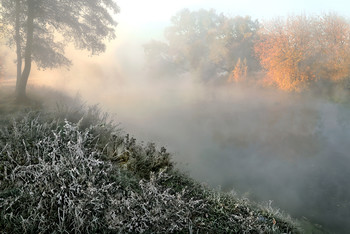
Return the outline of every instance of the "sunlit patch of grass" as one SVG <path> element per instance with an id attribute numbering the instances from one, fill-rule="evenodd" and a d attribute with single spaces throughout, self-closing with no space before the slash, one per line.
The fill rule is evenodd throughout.
<path id="1" fill-rule="evenodd" d="M 121 131 L 119 126 L 108 120 L 108 115 L 102 113 L 98 106 L 88 107 L 76 100 L 72 105 L 57 102 L 55 110 L 43 108 L 19 109 L 12 113 L 0 116 L 0 231 L 6 233 L 53 233 L 57 232 L 80 233 L 143 233 L 174 233 L 300 233 L 297 225 L 268 206 L 263 208 L 253 204 L 245 199 L 240 199 L 233 195 L 212 190 L 200 184 L 176 169 L 171 160 L 171 156 L 164 147 L 159 148 L 154 144 L 140 144 L 133 138 Z"/>

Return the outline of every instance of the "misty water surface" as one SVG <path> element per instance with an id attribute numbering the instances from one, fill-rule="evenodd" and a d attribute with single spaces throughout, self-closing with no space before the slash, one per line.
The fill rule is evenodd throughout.
<path id="1" fill-rule="evenodd" d="M 186 82 L 173 81 L 168 83 L 150 82 L 143 85 L 121 87 L 100 95 L 100 101 L 106 109 L 113 113 L 125 131 L 144 142 L 152 141 L 160 146 L 165 145 L 173 154 L 173 160 L 193 177 L 216 188 L 220 187 L 225 190 L 233 190 L 259 202 L 273 201 L 273 205 L 299 218 L 304 217 L 340 233 L 350 229 L 350 167 L 350 129 L 349 120 L 350 108 L 334 102 L 304 94 L 291 94 L 274 90 L 233 86 L 227 87 L 212 87 Z"/>

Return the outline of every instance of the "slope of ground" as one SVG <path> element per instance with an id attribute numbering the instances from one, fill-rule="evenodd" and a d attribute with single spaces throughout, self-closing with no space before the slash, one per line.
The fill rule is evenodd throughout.
<path id="1" fill-rule="evenodd" d="M 39 102 L 33 101 L 26 105 L 18 106 L 11 104 L 12 99 L 1 99 L 0 108 L 0 233 L 117 233 L 122 232 L 143 233 L 169 233 L 173 232 L 192 233 L 297 233 L 303 232 L 295 222 L 267 206 L 263 207 L 229 194 L 212 190 L 198 183 L 176 169 L 171 160 L 171 156 L 163 147 L 159 149 L 153 143 L 141 144 L 119 129 L 117 125 L 108 121 L 108 116 L 102 114 L 97 106 L 84 108 L 75 100 L 61 95 L 62 99 L 71 105 L 57 104 L 55 110 L 42 106 Z"/>

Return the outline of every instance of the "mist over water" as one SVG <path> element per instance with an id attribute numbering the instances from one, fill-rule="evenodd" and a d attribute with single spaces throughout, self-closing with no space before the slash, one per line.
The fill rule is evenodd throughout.
<path id="1" fill-rule="evenodd" d="M 97 62 L 91 59 L 76 59 L 76 65 L 69 71 L 57 71 L 33 72 L 32 80 L 42 80 L 42 83 L 62 90 L 74 95 L 78 91 L 89 104 L 99 103 L 103 110 L 109 112 L 125 131 L 140 141 L 157 143 L 158 147 L 165 146 L 173 155 L 173 160 L 178 163 L 178 167 L 188 172 L 192 177 L 213 187 L 228 191 L 233 190 L 257 202 L 273 201 L 272 205 L 298 218 L 305 217 L 313 222 L 320 224 L 337 233 L 346 233 L 350 228 L 350 152 L 350 108 L 321 97 L 317 97 L 308 93 L 289 93 L 270 88 L 263 88 L 240 85 L 214 85 L 193 82 L 194 78 L 190 75 L 165 79 L 159 78 L 147 78 L 140 66 L 142 59 L 135 64 L 132 57 L 116 56 L 112 59 L 108 54 Z"/>
<path id="2" fill-rule="evenodd" d="M 317 97 L 309 93 L 290 93 L 270 88 L 253 87 L 245 85 L 214 85 L 193 82 L 194 78 L 189 75 L 181 78 L 175 77 L 170 79 L 148 78 L 141 69 L 121 70 L 110 60 L 101 60 L 99 63 L 80 61 L 78 67 L 73 67 L 71 71 L 39 72 L 34 73 L 33 79 L 44 80 L 52 86 L 74 95 L 78 91 L 89 104 L 99 103 L 103 110 L 109 112 L 116 122 L 120 122 L 122 129 L 141 142 L 154 142 L 159 146 L 165 146 L 173 155 L 173 160 L 192 177 L 213 187 L 228 191 L 232 190 L 249 198 L 254 201 L 261 202 L 273 201 L 272 205 L 298 218 L 304 217 L 337 233 L 346 233 L 350 228 L 350 152 L 350 107 L 321 97 Z"/>
<path id="3" fill-rule="evenodd" d="M 101 103 L 102 107 L 111 112 L 124 130 L 141 141 L 154 142 L 172 152 L 174 161 L 178 162 L 178 166 L 188 172 L 191 176 L 216 188 L 220 187 L 224 190 L 233 190 L 259 202 L 273 201 L 273 205 L 289 213 L 295 217 L 304 217 L 341 234 L 350 229 L 350 184 L 349 180 L 350 176 L 350 146 L 348 142 L 350 138 L 349 107 L 307 94 L 295 94 L 255 87 L 235 86 L 222 87 L 191 83 L 188 79 L 167 81 L 151 80 L 126 85 L 111 92 L 104 92 L 90 99 Z"/>
<path id="4" fill-rule="evenodd" d="M 304 217 L 337 233 L 346 233 L 350 228 L 350 118 L 350 107 L 307 93 L 290 93 L 267 88 L 263 88 L 240 85 L 214 85 L 192 82 L 195 78 L 189 74 L 183 77 L 147 78 L 142 69 L 143 57 L 142 47 L 136 39 L 128 39 L 126 35 L 124 39 L 120 41 L 106 53 L 95 60 L 72 51 L 70 55 L 75 64 L 70 71 L 61 70 L 57 71 L 33 72 L 29 82 L 44 84 L 67 92 L 73 95 L 78 91 L 89 104 L 99 103 L 103 110 L 108 111 L 124 130 L 139 141 L 154 142 L 160 147 L 165 146 L 173 155 L 173 160 L 184 170 L 197 180 L 207 183 L 214 188 L 220 187 L 227 191 L 233 190 L 257 202 L 273 201 L 273 205 L 298 218 Z M 13 63 L 13 57 L 7 59 L 8 67 Z M 14 73 L 8 72 L 9 76 L 14 77 Z"/>

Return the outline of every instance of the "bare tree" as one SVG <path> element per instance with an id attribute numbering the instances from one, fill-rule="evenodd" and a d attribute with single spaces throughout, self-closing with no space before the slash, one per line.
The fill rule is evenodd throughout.
<path id="1" fill-rule="evenodd" d="M 43 69 L 64 66 L 69 67 L 72 63 L 64 54 L 64 49 L 68 43 L 73 43 L 77 49 L 84 49 L 89 51 L 93 55 L 98 54 L 105 51 L 105 38 L 110 40 L 115 38 L 115 27 L 117 24 L 112 15 L 119 13 L 119 8 L 113 0 L 24 0 L 1 0 L 0 11 L 0 22 L 3 26 L 0 33 L 7 39 L 7 42 L 10 47 L 16 47 L 17 61 L 17 71 L 16 94 L 17 100 L 21 101 L 26 99 L 26 88 L 31 69 L 32 61 L 36 62 L 37 66 Z M 22 69 L 22 62 L 24 62 L 24 66 Z"/>

